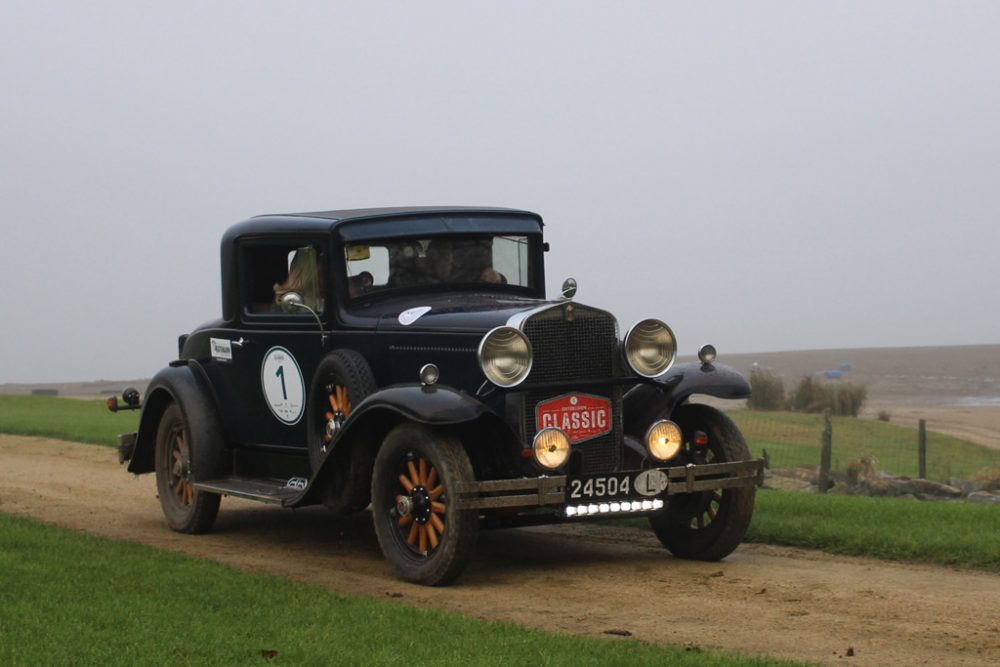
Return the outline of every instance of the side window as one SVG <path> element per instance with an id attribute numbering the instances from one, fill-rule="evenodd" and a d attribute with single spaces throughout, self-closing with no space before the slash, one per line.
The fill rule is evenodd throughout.
<path id="1" fill-rule="evenodd" d="M 289 292 L 295 292 L 301 296 L 304 303 L 318 313 L 325 312 L 325 288 L 326 264 L 324 255 L 314 246 L 287 243 L 283 244 L 250 244 L 244 248 L 243 292 L 245 313 L 254 314 L 283 313 L 277 302 L 281 296 Z"/>

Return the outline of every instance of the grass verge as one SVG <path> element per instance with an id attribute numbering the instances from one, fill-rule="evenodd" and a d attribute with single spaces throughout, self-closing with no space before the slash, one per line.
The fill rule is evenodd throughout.
<path id="1" fill-rule="evenodd" d="M 130 543 L 84 535 L 0 513 L 0 665 L 75 664 L 203 664 L 220 665 L 277 664 L 315 665 L 344 664 L 413 665 L 523 664 L 564 665 L 594 664 L 736 666 L 796 664 L 706 651 L 650 645 L 640 642 L 549 634 L 508 624 L 474 620 L 454 614 L 370 599 L 344 596 L 277 577 L 246 573 L 213 563 Z"/>
<path id="2" fill-rule="evenodd" d="M 104 402 L 99 400 L 83 400 L 38 396 L 8 395 L 0 397 L 0 432 L 19 435 L 40 436 L 105 445 L 115 445 L 117 434 L 138 430 L 138 411 L 127 411 L 112 413 L 107 409 Z"/>
<path id="3" fill-rule="evenodd" d="M 818 465 L 820 458 L 820 443 L 823 426 L 823 415 L 742 410 L 726 412 L 741 429 L 755 457 L 767 450 L 772 468 L 792 467 L 804 464 Z M 879 468 L 900 475 L 916 476 L 918 472 L 917 429 L 877 421 L 847 417 L 834 417 L 832 427 L 833 448 L 832 453 L 833 468 L 843 470 L 848 463 L 873 453 L 879 462 Z M 927 474 L 934 479 L 962 478 L 967 480 L 977 470 L 1000 466 L 1000 452 L 930 430 L 927 435 Z"/>
<path id="4" fill-rule="evenodd" d="M 797 493 L 763 490 L 758 492 L 755 513 L 747 537 L 750 541 L 820 549 L 831 553 L 971 567 L 1000 573 L 1000 511 L 995 507 L 969 504 Z"/>

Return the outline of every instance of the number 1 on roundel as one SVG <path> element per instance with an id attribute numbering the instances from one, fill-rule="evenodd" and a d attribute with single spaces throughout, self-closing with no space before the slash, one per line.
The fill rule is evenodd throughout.
<path id="1" fill-rule="evenodd" d="M 281 387 L 284 401 L 288 399 L 285 383 L 284 372 L 284 366 L 280 364 L 275 374 L 281 381 Z"/>

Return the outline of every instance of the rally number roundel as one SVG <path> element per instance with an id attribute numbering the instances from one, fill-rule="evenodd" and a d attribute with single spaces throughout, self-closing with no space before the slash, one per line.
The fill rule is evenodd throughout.
<path id="1" fill-rule="evenodd" d="M 264 357 L 261 368 L 261 385 L 267 403 L 271 411 L 278 420 L 289 425 L 296 424 L 302 417 L 304 410 L 305 387 L 300 367 L 291 353 L 283 347 L 275 346 L 268 350 Z"/>

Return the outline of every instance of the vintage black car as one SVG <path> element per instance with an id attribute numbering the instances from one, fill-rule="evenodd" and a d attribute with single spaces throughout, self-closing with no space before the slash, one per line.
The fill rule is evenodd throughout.
<path id="1" fill-rule="evenodd" d="M 575 283 L 569 279 L 558 299 L 545 298 L 543 221 L 526 211 L 486 208 L 393 208 L 260 216 L 230 227 L 221 243 L 222 317 L 179 337 L 178 357 L 154 377 L 144 396 L 138 432 L 120 437 L 119 454 L 131 473 L 155 472 L 160 502 L 170 528 L 193 534 L 211 529 L 224 494 L 292 507 L 320 504 L 339 514 L 371 510 L 377 537 L 387 559 L 403 579 L 433 585 L 449 583 L 460 573 L 473 552 L 479 528 L 646 515 L 660 541 L 677 557 L 721 560 L 738 546 L 750 520 L 764 465 L 751 457 L 740 432 L 721 411 L 688 401 L 694 393 L 736 399 L 751 394 L 743 376 L 715 362 L 715 349 L 704 345 L 696 363 L 674 364 L 676 344 L 672 330 L 659 319 L 643 319 L 623 333 L 612 314 L 574 301 Z M 139 408 L 134 393 L 125 402 Z"/>

